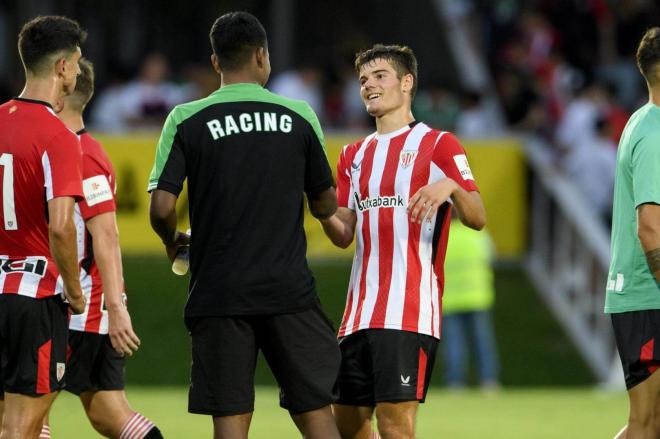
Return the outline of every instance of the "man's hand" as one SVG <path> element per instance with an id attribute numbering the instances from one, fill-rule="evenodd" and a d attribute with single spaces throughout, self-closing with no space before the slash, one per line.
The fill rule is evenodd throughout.
<path id="1" fill-rule="evenodd" d="M 170 261 L 173 262 L 176 256 L 176 254 L 180 247 L 190 245 L 190 235 L 182 232 L 176 231 L 174 238 L 172 243 L 165 245 L 167 255 Z"/>
<path id="2" fill-rule="evenodd" d="M 131 319 L 127 309 L 123 304 L 108 309 L 109 327 L 109 336 L 113 347 L 119 354 L 130 356 L 137 351 L 140 344 L 140 340 L 135 333 L 132 327 Z"/>
<path id="3" fill-rule="evenodd" d="M 432 221 L 436 214 L 439 207 L 450 198 L 458 186 L 456 182 L 449 178 L 445 178 L 437 182 L 427 185 L 419 189 L 411 198 L 409 202 L 408 210 L 412 222 L 417 222 L 421 224 L 424 220 Z"/>
<path id="4" fill-rule="evenodd" d="M 64 297 L 68 301 L 70 309 L 72 310 L 73 314 L 81 314 L 85 311 L 86 305 L 86 298 L 80 289 L 72 294 L 65 288 Z"/>

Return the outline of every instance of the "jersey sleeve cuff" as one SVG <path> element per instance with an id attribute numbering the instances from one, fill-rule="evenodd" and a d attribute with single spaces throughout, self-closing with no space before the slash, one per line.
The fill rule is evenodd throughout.
<path id="1" fill-rule="evenodd" d="M 330 179 L 323 180 L 322 182 L 310 187 L 306 189 L 306 193 L 311 195 L 315 195 L 324 191 L 334 186 L 334 182 L 332 178 L 328 178 Z"/>

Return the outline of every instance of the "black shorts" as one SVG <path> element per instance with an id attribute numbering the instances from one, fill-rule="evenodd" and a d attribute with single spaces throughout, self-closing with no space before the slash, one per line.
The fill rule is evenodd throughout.
<path id="1" fill-rule="evenodd" d="M 67 367 L 67 373 L 65 390 L 76 395 L 86 392 L 117 390 L 124 390 L 125 363 L 124 357 L 115 351 L 111 344 L 110 337 L 106 334 L 98 334 L 69 330 L 69 351 Z"/>
<path id="2" fill-rule="evenodd" d="M 217 416 L 225 416 L 249 413 L 254 410 L 254 374 L 258 350 L 262 351 L 280 387 L 280 405 L 294 414 L 322 408 L 335 401 L 334 385 L 336 381 L 340 360 L 340 354 L 332 325 L 318 303 L 312 308 L 298 313 L 260 316 L 213 317 L 186 318 L 186 324 L 192 337 L 192 366 L 189 396 L 189 412 Z"/>
<path id="3" fill-rule="evenodd" d="M 342 359 L 337 385 L 339 393 L 338 404 L 374 407 L 378 402 L 395 401 L 415 401 L 424 402 L 428 388 L 439 340 L 430 336 L 406 331 L 387 329 L 365 329 L 342 338 L 339 343 Z"/>
<path id="4" fill-rule="evenodd" d="M 616 343 L 623 368 L 626 386 L 628 390 L 647 379 L 660 365 L 660 310 L 645 310 L 619 313 L 615 313 L 611 315 Z"/>
<path id="5" fill-rule="evenodd" d="M 68 314 L 67 305 L 59 295 L 41 299 L 36 299 L 15 294 L 1 294 L 0 299 L 0 367 L 4 391 L 14 393 L 33 396 L 46 394 L 61 390 L 64 384 L 68 327 Z"/>

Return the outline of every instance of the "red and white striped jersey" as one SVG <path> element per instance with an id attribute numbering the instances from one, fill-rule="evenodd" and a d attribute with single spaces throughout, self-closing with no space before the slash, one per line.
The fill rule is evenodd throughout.
<path id="1" fill-rule="evenodd" d="M 47 102 L 16 98 L 0 106 L 0 195 L 2 199 L 0 215 L 0 294 L 17 294 L 38 299 L 63 294 L 63 282 L 50 252 L 48 229 L 48 200 L 59 197 L 72 197 L 79 200 L 82 196 L 81 173 L 81 151 L 78 139 L 58 118 Z"/>
<path id="2" fill-rule="evenodd" d="M 450 199 L 443 204 L 432 222 L 412 223 L 407 210 L 408 200 L 422 187 L 447 177 L 451 178 L 467 191 L 478 191 L 463 148 L 451 133 L 434 130 L 423 123 L 415 123 L 388 134 L 372 134 L 361 141 L 344 147 L 338 162 L 337 179 L 337 192 L 340 206 L 356 211 L 356 248 L 349 285 L 346 307 L 339 332 L 340 337 L 368 328 L 386 328 L 416 332 L 440 338 L 441 302 L 444 279 L 443 267 L 450 222 Z"/>
<path id="3" fill-rule="evenodd" d="M 93 255 L 92 237 L 86 228 L 85 222 L 97 215 L 109 212 L 114 212 L 116 208 L 115 200 L 116 186 L 115 174 L 110 160 L 99 142 L 84 130 L 78 131 L 83 154 L 83 189 L 85 198 L 76 204 L 75 213 L 75 221 L 77 232 L 81 285 L 87 300 L 87 306 L 83 314 L 71 316 L 69 328 L 73 330 L 102 334 L 108 334 L 108 317 L 105 308 L 101 276 Z"/>

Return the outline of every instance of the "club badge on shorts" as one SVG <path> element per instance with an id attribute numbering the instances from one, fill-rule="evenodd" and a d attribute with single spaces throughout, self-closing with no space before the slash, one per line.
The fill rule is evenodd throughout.
<path id="1" fill-rule="evenodd" d="M 65 372 L 65 363 L 61 363 L 59 362 L 57 363 L 56 364 L 56 377 L 58 382 L 61 381 L 64 376 Z"/>
<path id="2" fill-rule="evenodd" d="M 400 163 L 401 167 L 405 169 L 406 168 L 410 166 L 414 161 L 419 151 L 415 150 L 403 150 L 400 154 Z"/>

